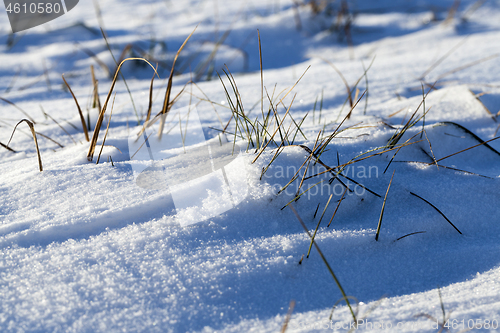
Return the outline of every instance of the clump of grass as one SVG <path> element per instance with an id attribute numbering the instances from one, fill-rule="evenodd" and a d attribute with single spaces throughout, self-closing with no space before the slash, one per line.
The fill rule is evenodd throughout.
<path id="1" fill-rule="evenodd" d="M 288 116 L 297 127 L 292 142 L 299 132 L 303 134 L 300 128 L 304 119 L 299 124 L 289 115 L 295 96 L 289 106 L 285 106 L 283 101 L 291 92 L 300 81 L 310 67 L 310 65 L 295 83 L 281 98 L 278 102 L 273 103 L 273 97 L 266 91 L 269 102 L 269 109 L 266 115 L 264 114 L 262 97 L 261 104 L 262 119 L 259 121 L 258 117 L 253 121 L 249 118 L 249 114 L 245 113 L 242 100 L 236 82 L 228 67 L 222 70 L 229 82 L 231 89 L 227 88 L 221 75 L 218 76 L 223 86 L 228 104 L 231 111 L 231 117 L 222 131 L 226 133 L 231 121 L 234 120 L 234 145 L 238 136 L 248 142 L 247 150 L 251 146 L 255 148 L 258 153 L 252 162 L 253 164 L 261 155 L 271 142 L 279 149 L 286 145 L 290 145 L 291 123 L 288 130 L 285 130 L 285 121 Z M 277 111 L 280 105 L 284 106 L 286 110 L 285 115 L 281 119 Z M 261 95 L 264 90 L 263 81 L 263 75 L 261 72 Z M 270 130 L 273 125 L 275 130 Z M 281 140 L 278 140 L 278 133 Z"/>
<path id="2" fill-rule="evenodd" d="M 35 147 L 37 152 L 38 159 L 39 171 L 42 172 L 43 170 L 41 156 L 37 139 L 37 136 L 35 131 L 33 122 L 30 122 L 32 121 L 25 119 L 23 119 L 17 123 L 14 128 L 12 135 L 7 144 L 7 146 L 9 145 L 17 128 L 21 123 L 26 122 L 26 123 L 29 127 L 33 137 L 35 143 Z"/>
<path id="3" fill-rule="evenodd" d="M 160 123 L 158 135 L 161 140 L 167 114 L 172 106 L 174 104 L 170 100 L 171 93 L 174 73 L 175 67 L 178 57 L 180 53 L 183 49 L 196 30 L 197 26 L 185 40 L 181 46 L 178 50 L 175 56 L 172 64 L 171 71 L 169 76 L 163 105 L 162 109 L 160 113 Z"/>
<path id="4" fill-rule="evenodd" d="M 100 130 L 108 104 L 116 83 L 121 67 L 125 62 L 133 60 L 137 60 L 146 62 L 151 68 L 155 69 L 146 59 L 142 58 L 127 58 L 120 63 L 116 72 L 109 91 L 104 104 L 101 110 L 97 120 L 92 139 L 90 143 L 89 151 L 87 157 L 88 161 L 92 161 Z"/>
<path id="5" fill-rule="evenodd" d="M 239 131 L 241 139 L 246 137 L 249 145 L 255 146 L 255 145 L 259 146 L 259 141 L 258 136 L 255 143 L 251 135 L 256 131 L 255 126 L 250 119 L 248 119 L 245 113 L 242 100 L 235 80 L 228 68 L 227 67 L 227 72 L 224 68 L 223 71 L 229 81 L 230 84 L 235 97 L 236 102 L 234 102 L 221 76 L 218 73 L 218 76 L 223 86 L 228 104 L 232 112 L 231 119 L 235 119 L 235 123 L 234 144 L 235 142 Z"/>
<path id="6" fill-rule="evenodd" d="M 122 64 L 124 59 L 120 59 L 119 61 L 116 61 L 110 45 L 108 41 L 107 36 L 102 26 L 100 28 L 102 36 L 109 51 L 112 58 L 115 63 L 116 67 L 115 73 L 119 73 L 124 83 L 130 97 L 131 101 L 137 120 L 137 124 L 139 125 L 140 123 L 140 119 L 138 114 L 137 111 L 133 97 L 126 80 L 123 74 L 120 70 L 121 64 Z M 123 58 L 128 50 L 129 46 L 130 45 L 127 45 L 123 51 L 123 53 L 122 51 Z"/>
<path id="7" fill-rule="evenodd" d="M 157 115 L 151 122 L 148 122 L 151 116 L 152 98 L 152 92 L 153 78 L 150 85 L 150 104 L 149 104 L 147 120 L 144 124 L 140 134 L 143 133 L 147 126 L 150 126 L 159 116 L 160 120 L 159 133 L 160 140 L 162 135 L 165 122 L 166 116 L 172 106 L 175 102 L 180 93 L 173 99 L 170 99 L 174 74 L 175 64 L 180 53 L 196 30 L 196 27 L 186 39 L 175 55 L 174 60 L 169 77 L 162 110 Z M 104 104 L 100 112 L 95 129 L 87 157 L 89 161 L 92 161 L 101 125 L 112 93 L 122 66 L 126 62 L 132 60 L 137 60 L 146 62 L 154 71 L 157 76 L 156 68 L 147 60 L 143 58 L 127 58 L 120 62 L 115 73 L 112 83 Z M 102 36 L 105 36 L 104 31 Z"/>

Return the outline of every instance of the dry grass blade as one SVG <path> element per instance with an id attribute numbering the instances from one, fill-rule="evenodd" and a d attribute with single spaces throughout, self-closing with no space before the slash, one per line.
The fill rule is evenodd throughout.
<path id="1" fill-rule="evenodd" d="M 455 230 L 461 234 L 463 234 L 462 233 L 440 210 L 431 203 L 425 199 L 418 195 L 412 192 L 409 193 L 415 196 L 428 204 L 432 207 L 439 213 L 443 216 L 448 223 L 455 228 Z"/>
<path id="2" fill-rule="evenodd" d="M 198 65 L 194 72 L 196 72 L 195 81 L 199 81 L 207 69 L 208 68 L 207 76 L 209 81 L 211 76 L 213 69 L 209 68 L 209 65 L 213 63 L 218 51 L 220 47 L 225 41 L 231 32 L 233 28 L 234 24 L 238 18 L 236 14 L 233 21 L 220 38 L 215 44 L 213 49 L 207 58 L 202 63 Z"/>
<path id="3" fill-rule="evenodd" d="M 108 104 L 116 83 L 118 75 L 120 71 L 122 65 L 126 62 L 132 60 L 140 60 L 146 62 L 151 68 L 155 69 L 146 59 L 142 58 L 127 58 L 120 63 L 114 76 L 111 86 L 104 104 L 100 112 L 94 131 L 92 139 L 90 144 L 89 151 L 87 157 L 88 161 L 92 161 L 100 130 L 107 107 Z"/>
<path id="4" fill-rule="evenodd" d="M 248 126 L 249 122 L 252 127 L 254 127 L 251 122 L 244 114 L 243 106 L 240 97 L 236 84 L 233 77 L 231 76 L 223 69 L 224 72 L 231 86 L 236 99 L 236 104 L 234 103 L 228 90 L 222 78 L 218 72 L 216 72 L 223 87 L 229 107 L 231 111 L 231 116 L 223 131 L 226 132 L 227 128 L 233 118 L 235 122 L 235 127 L 233 143 L 233 148 L 236 143 L 236 139 L 239 131 L 240 133 L 240 137 L 244 140 L 243 129 L 247 135 L 248 142 L 253 144 L 251 137 L 251 133 Z"/>
<path id="5" fill-rule="evenodd" d="M 43 170 L 41 157 L 38 144 L 36 133 L 34 128 L 34 124 L 30 121 L 26 119 L 23 119 L 19 122 L 18 122 L 14 128 L 12 135 L 7 144 L 7 146 L 9 145 L 15 132 L 17 128 L 22 122 L 26 122 L 30 129 L 34 140 L 38 158 L 39 169 L 41 173 Z"/>
<path id="6" fill-rule="evenodd" d="M 328 60 L 320 56 L 313 56 L 311 57 L 315 57 L 327 63 L 337 73 L 343 82 L 345 86 L 347 93 L 349 102 L 351 109 L 353 106 L 353 104 L 352 91 L 347 81 L 340 70 L 331 62 Z"/>
<path id="7" fill-rule="evenodd" d="M 458 10 L 458 8 L 460 4 L 460 0 L 455 0 L 448 12 L 448 14 L 446 18 L 443 22 L 442 24 L 445 26 L 449 25 L 453 20 Z"/>
<path id="8" fill-rule="evenodd" d="M 4 144 L 0 142 L 0 146 L 1 146 L 10 151 L 14 153 L 16 153 L 16 151 L 11 148 L 7 145 Z"/>
<path id="9" fill-rule="evenodd" d="M 13 88 L 18 78 L 21 73 L 21 66 L 16 72 L 12 78 L 11 79 L 9 84 L 5 90 L 5 93 L 9 93 Z"/>
<path id="10" fill-rule="evenodd" d="M 493 54 L 493 55 L 485 57 L 475 61 L 466 64 L 444 73 L 439 76 L 438 77 L 436 81 L 438 81 L 449 75 L 453 74 L 457 72 L 473 66 L 478 64 L 489 60 L 494 59 L 500 56 L 500 54 Z"/>
<path id="11" fill-rule="evenodd" d="M 494 115 L 485 104 L 481 101 L 480 96 L 481 96 L 487 93 L 476 94 L 470 89 L 468 89 L 469 91 L 479 103 L 483 108 L 491 117 L 494 122 L 498 122 L 497 121 L 495 117 L 495 113 Z"/>
<path id="12" fill-rule="evenodd" d="M 399 152 L 403 147 L 402 145 L 394 154 L 387 165 L 383 172 L 385 175 L 385 173 L 388 169 L 392 163 L 394 159 Z M 410 141 L 421 133 L 422 132 L 419 132 L 404 142 L 406 143 L 410 142 Z"/>
<path id="13" fill-rule="evenodd" d="M 49 76 L 49 68 L 47 68 L 45 59 L 43 59 L 43 64 L 44 72 L 43 74 L 45 78 L 47 86 L 49 92 L 53 91 L 52 90 L 51 84 Z"/>
<path id="14" fill-rule="evenodd" d="M 43 134 L 39 132 L 35 132 L 37 135 L 47 139 L 51 141 L 57 145 L 61 148 L 64 148 L 64 145 L 61 144 L 48 136 Z"/>
<path id="15" fill-rule="evenodd" d="M 337 174 L 339 175 L 354 183 L 370 193 L 380 198 L 381 198 L 381 195 L 380 195 L 372 190 L 371 190 L 362 184 L 351 178 L 345 175 L 340 172 Z M 352 191 L 353 190 L 349 191 L 352 192 Z"/>
<path id="16" fill-rule="evenodd" d="M 473 13 L 486 2 L 489 0 L 477 0 L 472 6 L 467 9 L 465 13 L 462 14 L 461 19 L 462 22 L 466 22 Z"/>
<path id="17" fill-rule="evenodd" d="M 261 88 L 261 101 L 260 99 L 261 105 L 262 118 L 263 120 L 265 119 L 264 114 L 263 107 L 264 93 L 263 95 L 264 87 L 263 71 L 262 56 L 262 52 L 261 43 L 260 32 L 257 28 L 258 35 L 259 47 L 259 54 L 260 68 Z"/>
<path id="18" fill-rule="evenodd" d="M 158 134 L 160 139 L 161 139 L 166 118 L 166 115 L 171 107 L 170 98 L 172 87 L 174 72 L 176 62 L 180 53 L 183 49 L 191 37 L 194 33 L 198 25 L 197 25 L 178 50 L 174 58 L 172 65 L 170 74 L 168 80 L 167 88 L 164 101 L 163 106 L 161 113 L 160 125 Z"/>
<path id="19" fill-rule="evenodd" d="M 414 126 L 423 118 L 425 123 L 425 116 L 431 109 L 425 110 L 425 100 L 428 94 L 433 90 L 437 82 L 437 80 L 429 89 L 427 93 L 423 95 L 422 100 L 416 109 L 412 114 L 406 123 L 401 129 L 397 129 L 389 141 L 386 147 L 392 147 L 397 144 L 406 132 L 406 131 Z M 424 105 L 424 111 L 422 115 L 414 120 L 419 110 Z"/>
<path id="20" fill-rule="evenodd" d="M 388 195 L 392 182 L 395 172 L 395 170 L 394 170 L 389 184 L 385 195 L 381 211 L 379 219 L 376 233 L 375 240 L 378 241 L 379 236 L 381 228 L 382 221 L 385 208 L 385 206 Z"/>
<path id="21" fill-rule="evenodd" d="M 365 103 L 365 107 L 363 113 L 363 115 L 366 115 L 367 108 L 368 108 L 369 90 L 369 82 L 367 74 L 368 69 L 366 69 L 366 68 L 363 62 L 362 61 L 363 69 L 365 73 L 364 77 L 365 77 L 366 94 Z M 375 56 L 372 61 L 372 64 L 375 59 Z"/>
<path id="22" fill-rule="evenodd" d="M 119 72 L 123 80 L 125 86 L 128 92 L 137 120 L 137 124 L 140 125 L 140 120 L 134 100 L 131 92 L 127 82 L 124 75 L 119 70 L 120 65 L 118 64 L 122 64 L 123 60 L 124 59 L 121 59 L 117 62 L 115 58 L 110 45 L 107 38 L 107 35 L 104 30 L 102 26 L 100 26 L 100 30 L 103 38 L 111 56 L 114 62 L 115 62 L 116 68 L 115 72 L 117 73 Z M 123 51 L 123 55 L 125 55 L 128 49 L 127 45 Z"/>
<path id="23" fill-rule="evenodd" d="M 282 187 L 278 193 L 279 194 L 286 190 L 287 187 L 291 184 L 298 178 L 300 171 L 308 162 L 309 160 L 309 158 L 307 158 L 298 169 L 295 173 L 291 179 L 286 185 Z"/>
<path id="24" fill-rule="evenodd" d="M 246 115 L 244 110 L 243 103 L 242 99 L 235 80 L 232 74 L 227 66 L 225 66 L 227 70 L 222 69 L 229 80 L 234 94 L 236 98 L 236 108 L 233 108 L 233 112 L 236 113 L 238 120 L 242 121 L 242 125 L 246 128 L 247 137 L 249 142 L 253 144 L 253 142 L 250 129 L 249 130 L 249 125 L 255 129 L 253 125 Z M 239 114 L 237 113 L 239 109 Z"/>
<path id="25" fill-rule="evenodd" d="M 43 108 L 42 107 L 42 111 L 45 116 L 49 118 L 69 136 L 73 142 L 73 143 L 77 144 L 77 143 L 68 131 L 61 125 L 51 116 L 43 110 Z"/>
<path id="26" fill-rule="evenodd" d="M 274 137 L 278 132 L 283 124 L 284 121 L 289 112 L 290 109 L 288 109 L 278 126 L 276 130 L 274 132 L 271 137 L 267 142 L 260 150 L 258 154 L 254 159 L 252 162 L 252 165 L 257 160 L 264 151 L 265 149 L 269 144 L 272 140 L 274 143 Z"/>
<path id="27" fill-rule="evenodd" d="M 340 206 L 340 205 L 345 197 L 345 195 L 348 189 L 348 187 L 346 186 L 343 193 L 341 198 L 338 203 L 336 208 L 327 226 L 328 227 L 329 227 L 338 210 Z"/>
<path id="28" fill-rule="evenodd" d="M 332 269 L 316 242 L 313 239 L 313 243 L 320 256 L 327 267 L 342 295 L 348 307 L 353 318 L 354 322 L 356 322 L 356 316 L 353 310 L 349 301 L 349 299 L 339 281 Z M 297 218 L 304 229 L 307 235 L 311 238 L 312 238 L 312 236 L 304 223 L 298 213 L 293 206 L 293 205 L 290 204 L 289 206 L 294 214 Z"/>
<path id="29" fill-rule="evenodd" d="M 324 180 L 321 180 L 315 184 L 312 185 L 304 191 L 298 195 L 296 196 L 284 206 L 280 209 L 282 210 L 292 203 L 292 202 L 297 201 L 299 200 L 301 196 L 305 194 L 313 188 L 318 185 L 324 182 Z"/>
<path id="30" fill-rule="evenodd" d="M 485 142 L 478 136 L 476 134 L 465 127 L 457 123 L 449 121 L 444 121 L 446 122 L 442 122 L 435 124 L 435 126 L 446 125 L 451 125 L 460 129 L 465 132 L 477 141 L 483 144 L 487 148 L 496 154 L 500 156 L 500 152 L 495 149 L 491 146 L 489 145 Z"/>
<path id="31" fill-rule="evenodd" d="M 270 162 L 267 166 L 262 168 L 262 171 L 260 179 L 261 181 L 264 174 L 265 174 L 270 167 L 273 162 L 274 162 L 284 149 L 283 143 L 283 141 L 277 149 L 276 152 Z"/>
<path id="32" fill-rule="evenodd" d="M 149 121 L 151 116 L 153 101 L 153 86 L 154 80 L 156 73 L 154 73 L 152 78 L 151 80 L 149 92 L 149 101 L 147 115 L 145 122 L 146 125 Z"/>
<path id="33" fill-rule="evenodd" d="M 500 136 L 499 136 L 497 137 L 496 137 L 486 141 L 484 141 L 478 144 L 462 150 L 457 152 L 441 158 L 436 160 L 433 162 L 428 163 L 428 165 L 431 165 L 436 164 L 441 161 L 448 158 L 456 155 L 466 151 L 477 147 L 482 145 L 486 145 L 489 142 L 496 140 L 500 138 Z"/>
<path id="34" fill-rule="evenodd" d="M 76 41 L 76 45 L 78 45 L 82 51 L 93 59 L 102 69 L 105 72 L 106 76 L 110 76 L 111 74 L 111 72 L 108 66 L 101 60 L 100 60 L 94 52 L 84 47 L 77 42 Z"/>
<path id="35" fill-rule="evenodd" d="M 465 38 L 464 38 L 451 49 L 434 63 L 420 76 L 419 80 L 422 80 L 426 76 L 433 70 L 438 66 L 448 57 L 462 45 L 467 41 L 468 37 L 467 35 Z"/>
<path id="36" fill-rule="evenodd" d="M 81 109 L 76 97 L 73 92 L 67 81 L 65 80 L 64 75 L 65 74 L 62 74 L 62 78 L 73 98 L 76 104 L 80 117 L 82 124 L 83 129 L 87 142 L 89 142 L 90 141 L 89 137 L 86 123 Z"/>
<path id="37" fill-rule="evenodd" d="M 116 96 L 116 92 L 115 94 L 110 112 L 110 113 L 106 130 L 101 147 L 96 163 L 97 164 L 99 164 L 99 161 L 105 144 L 106 138 L 108 133 L 111 120 L 114 104 Z"/>
<path id="38" fill-rule="evenodd" d="M 28 117 L 30 121 L 34 124 L 36 124 L 36 121 L 23 110 L 14 103 L 4 98 L 0 97 L 0 101 L 1 100 L 13 106 L 21 112 L 27 117 Z"/>
<path id="39" fill-rule="evenodd" d="M 288 326 L 289 320 L 290 322 L 291 316 L 292 315 L 295 305 L 295 300 L 292 300 L 289 305 L 289 308 L 282 327 L 281 332 L 281 333 L 285 333 Z"/>
<path id="40" fill-rule="evenodd" d="M 358 104 L 366 93 L 366 89 L 363 93 L 352 107 L 348 114 L 344 118 L 329 137 L 324 142 L 318 149 L 318 152 L 316 152 L 317 156 L 317 158 L 319 158 L 325 150 L 328 145 L 331 141 L 339 132 L 340 127 L 342 126 L 345 121 L 349 118 L 353 110 Z"/>
<path id="41" fill-rule="evenodd" d="M 330 196 L 324 209 L 318 223 L 316 228 L 311 239 L 311 241 L 306 258 L 308 258 L 310 254 L 314 240 L 314 239 L 319 228 L 319 226 L 326 211 L 331 200 L 333 196 L 333 194 L 330 194 Z"/>
<path id="42" fill-rule="evenodd" d="M 361 154 L 357 156 L 358 157 L 377 150 L 383 150 L 367 156 L 355 159 L 356 157 L 353 159 L 348 162 L 335 167 L 331 167 L 314 175 L 309 177 L 310 178 L 320 176 L 320 175 L 334 171 L 337 169 L 341 170 L 348 166 L 369 158 L 376 156 L 407 146 L 421 142 L 422 142 L 422 140 L 418 140 L 418 141 L 407 143 L 401 144 L 391 148 L 386 149 L 383 147 L 379 147 L 368 151 Z"/>
<path id="43" fill-rule="evenodd" d="M 279 105 L 290 93 L 297 85 L 305 75 L 311 66 L 310 64 L 303 73 L 295 83 L 288 91 L 280 100 L 276 105 Z"/>
<path id="44" fill-rule="evenodd" d="M 315 219 L 318 211 L 319 209 L 319 207 L 321 203 L 318 203 L 317 207 L 313 216 L 313 219 Z"/>
<path id="45" fill-rule="evenodd" d="M 438 164 L 437 166 L 440 168 L 442 168 L 460 172 L 472 175 L 478 176 L 484 178 L 491 179 L 495 179 L 495 178 L 487 176 L 472 172 L 460 169 L 442 165 Z M 396 163 L 409 163 L 424 164 L 428 165 L 428 162 L 416 161 L 393 161 Z"/>
<path id="46" fill-rule="evenodd" d="M 93 91 L 93 96 L 92 107 L 95 108 L 97 107 L 100 111 L 102 107 L 99 96 L 98 87 L 98 81 L 95 76 L 94 67 L 93 65 L 90 66 L 92 82 L 94 88 Z"/>
<path id="47" fill-rule="evenodd" d="M 395 242 L 405 238 L 409 236 L 419 234 L 426 233 L 426 231 L 420 231 L 416 232 L 413 232 L 400 237 L 393 241 Z"/>
<path id="48" fill-rule="evenodd" d="M 303 146 L 301 145 L 302 148 L 306 148 L 305 150 L 309 152 L 309 156 L 307 158 L 308 161 L 303 175 L 299 185 L 297 189 L 296 197 L 297 197 L 302 187 L 306 177 L 310 164 L 310 163 L 313 159 L 314 155 L 314 152 L 318 145 L 318 141 L 320 137 L 321 133 L 321 131 L 319 131 L 315 142 L 313 148 L 313 150 L 310 150 L 307 146 Z"/>
<path id="49" fill-rule="evenodd" d="M 132 48 L 133 45 L 129 43 L 129 44 L 126 45 L 122 51 L 122 52 L 119 58 L 117 59 L 119 59 L 116 64 L 118 64 L 126 58 L 127 53 L 129 53 Z"/>
<path id="50" fill-rule="evenodd" d="M 151 126 L 161 117 L 162 113 L 161 110 L 160 112 L 156 114 L 153 118 L 148 121 L 144 122 L 143 126 L 140 131 L 139 130 L 138 137 L 139 137 L 143 134 L 146 129 L 147 128 Z M 185 88 L 190 84 L 194 84 L 193 83 L 192 81 L 187 81 L 182 88 L 171 101 L 172 106 L 176 101 L 177 101 L 184 92 Z M 150 100 L 151 104 L 153 102 L 152 95 L 152 90 L 150 92 Z M 150 89 L 152 89 L 152 86 L 150 84 Z"/>

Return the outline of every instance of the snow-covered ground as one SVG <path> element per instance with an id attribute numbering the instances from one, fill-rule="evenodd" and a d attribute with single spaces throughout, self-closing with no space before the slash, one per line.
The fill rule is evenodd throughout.
<path id="1" fill-rule="evenodd" d="M 279 332 L 288 321 L 286 332 L 361 331 L 437 332 L 445 322 L 448 330 L 497 331 L 500 324 L 500 204 L 500 141 L 483 142 L 497 137 L 500 102 L 500 1 L 405 1 L 245 1 L 211 0 L 167 1 L 82 1 L 67 15 L 35 28 L 12 35 L 6 14 L 0 14 L 0 275 L 0 332 Z M 196 26 L 195 32 L 178 58 L 171 97 L 185 89 L 170 111 L 163 139 L 140 146 L 134 141 L 147 115 L 152 69 L 143 61 L 126 62 L 109 101 L 92 163 L 86 159 L 89 147 L 74 100 L 62 81 L 62 73 L 70 85 L 93 132 L 100 111 L 92 105 L 93 88 L 90 66 L 94 67 L 101 103 L 107 98 L 118 58 L 145 57 L 159 70 L 153 88 L 153 116 L 161 111 L 174 54 Z M 224 69 L 232 72 L 246 116 L 252 123 L 275 105 L 278 119 L 272 110 L 266 140 L 276 133 L 263 152 L 245 141 L 245 121 L 236 130 L 224 87 L 235 104 L 237 99 Z M 319 226 L 314 239 L 347 295 L 358 322 L 358 327 L 334 279 L 315 247 L 307 254 L 311 240 L 288 204 L 298 191 L 305 194 L 291 204 L 311 233 Z M 202 157 L 204 139 L 217 138 L 228 122 L 225 148 L 235 146 L 239 154 L 210 150 L 212 159 Z M 12 137 L 14 127 L 21 119 L 33 120 L 44 170 L 39 172 L 35 145 L 26 121 L 20 124 Z M 316 144 L 336 132 L 317 162 L 308 159 Z M 340 183 L 331 173 L 316 174 L 345 163 Z M 264 87 L 262 92 L 257 28 L 261 39 Z M 344 76 L 357 106 L 351 112 Z M 98 165 L 96 163 L 109 120 L 109 129 Z M 182 107 L 194 113 L 179 123 Z M 392 136 L 406 129 L 390 152 Z M 378 242 L 374 238 L 385 201 Z M 300 177 L 278 194 L 298 170 Z M 145 132 L 148 136 L 159 129 L 158 121 Z M 166 180 L 154 173 L 164 167 Z M 306 165 L 309 178 L 300 184 Z M 405 127 L 413 113 L 414 127 Z M 159 167 L 149 160 L 153 151 Z M 105 30 L 109 49 L 99 29 Z M 184 142 L 171 139 L 183 134 Z M 289 322 L 286 315 L 294 303 Z"/>

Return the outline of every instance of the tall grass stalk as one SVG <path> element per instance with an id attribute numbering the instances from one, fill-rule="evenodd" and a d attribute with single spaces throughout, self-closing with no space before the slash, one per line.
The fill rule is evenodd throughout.
<path id="1" fill-rule="evenodd" d="M 309 258 L 310 253 L 312 248 L 315 237 L 318 230 L 321 222 L 328 207 L 331 200 L 333 196 L 333 194 L 330 194 L 330 196 L 319 220 L 315 230 L 312 237 L 311 236 L 311 241 L 306 258 Z"/>
<path id="2" fill-rule="evenodd" d="M 194 29 L 186 39 L 178 50 L 175 56 L 172 64 L 171 71 L 169 76 L 163 105 L 161 113 L 159 129 L 158 135 L 160 140 L 161 139 L 166 119 L 167 114 L 170 109 L 172 105 L 170 98 L 172 87 L 174 72 L 176 63 L 180 53 L 183 49 L 191 37 L 194 33 L 198 25 Z"/>
<path id="3" fill-rule="evenodd" d="M 96 163 L 97 164 L 99 164 L 99 161 L 105 144 L 107 135 L 108 133 L 112 115 L 113 111 L 114 104 L 116 96 L 116 91 L 115 93 L 111 109 L 106 130 L 101 147 Z"/>
<path id="4" fill-rule="evenodd" d="M 22 122 L 26 122 L 26 123 L 29 127 L 33 137 L 35 144 L 35 146 L 37 153 L 39 169 L 40 172 L 44 171 L 43 170 L 41 156 L 37 139 L 37 136 L 35 131 L 33 122 L 30 122 L 32 121 L 25 119 L 20 120 L 15 126 L 11 136 L 7 144 L 8 147 L 10 143 L 17 128 Z"/>
<path id="5" fill-rule="evenodd" d="M 409 193 L 425 202 L 437 211 L 459 234 L 463 234 L 462 233 L 439 209 L 431 203 L 425 199 L 418 195 L 412 192 Z"/>
<path id="6" fill-rule="evenodd" d="M 296 301 L 292 300 L 289 305 L 289 308 L 283 324 L 281 331 L 281 333 L 285 333 L 287 329 L 292 314 L 296 303 L 294 302 Z"/>
<path id="7" fill-rule="evenodd" d="M 80 118 L 82 124 L 82 128 L 87 142 L 89 142 L 90 141 L 86 123 L 81 109 L 77 99 L 67 81 L 65 80 L 64 75 L 65 74 L 62 74 L 62 78 L 72 96 L 76 104 L 77 108 Z"/>
<path id="8" fill-rule="evenodd" d="M 36 121 L 26 112 L 14 103 L 4 98 L 0 97 L 0 101 L 1 100 L 11 105 L 21 112 L 29 119 L 31 123 L 36 124 Z"/>
<path id="9" fill-rule="evenodd" d="M 346 303 L 349 309 L 353 319 L 356 324 L 357 321 L 356 316 L 351 306 L 349 299 L 344 290 L 338 279 L 332 269 L 316 242 L 312 240 L 315 247 L 324 263 L 327 267 L 343 297 L 343 299 Z M 295 208 L 290 203 L 290 208 L 304 229 L 307 235 L 312 239 L 312 236 L 304 222 L 302 220 Z"/>
<path id="10" fill-rule="evenodd" d="M 329 227 L 335 216 L 341 204 L 345 197 L 345 195 L 348 189 L 348 187 L 346 186 L 342 195 L 331 218 L 327 226 L 328 227 Z"/>
<path id="11" fill-rule="evenodd" d="M 146 59 L 142 58 L 127 58 L 120 63 L 118 67 L 114 77 L 109 91 L 104 104 L 99 114 L 90 145 L 87 157 L 88 161 L 92 161 L 100 130 L 108 104 L 116 83 L 118 75 L 120 71 L 121 67 L 125 62 L 133 60 L 137 60 L 146 62 L 154 71 L 155 69 Z"/>
<path id="12" fill-rule="evenodd" d="M 393 179 L 395 172 L 395 170 L 394 170 L 389 184 L 385 195 L 381 211 L 379 219 L 376 233 L 375 238 L 376 241 L 378 241 L 379 236 L 381 228 L 382 221 L 385 208 L 386 202 L 388 195 Z"/>

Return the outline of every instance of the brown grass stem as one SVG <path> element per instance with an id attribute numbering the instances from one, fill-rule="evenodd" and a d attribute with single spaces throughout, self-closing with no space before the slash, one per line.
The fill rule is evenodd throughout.
<path id="1" fill-rule="evenodd" d="M 64 74 L 62 74 L 62 78 L 72 96 L 76 104 L 77 108 L 80 118 L 82 125 L 83 131 L 85 135 L 85 137 L 88 143 L 90 141 L 86 123 L 81 109 L 77 99 L 72 90 L 70 86 L 64 77 Z"/>
<path id="2" fill-rule="evenodd" d="M 446 217 L 438 208 L 428 201 L 420 196 L 412 192 L 409 193 L 414 196 L 415 196 L 428 204 L 436 210 L 452 227 L 460 234 L 462 234 L 462 232 Z"/>
<path id="3" fill-rule="evenodd" d="M 335 274 L 332 269 L 316 242 L 313 239 L 313 243 L 321 258 L 327 267 L 343 297 L 348 307 L 353 318 L 353 321 L 356 322 L 356 316 L 353 310 L 349 301 L 349 299 Z M 312 239 L 312 236 L 309 231 L 307 227 L 293 206 L 293 205 L 290 204 L 289 206 L 296 217 L 297 218 L 304 229 L 307 235 Z"/>
<path id="4" fill-rule="evenodd" d="M 43 170 L 41 156 L 37 139 L 37 136 L 35 131 L 33 122 L 30 122 L 32 121 L 25 119 L 20 120 L 15 126 L 11 136 L 7 144 L 7 146 L 9 145 L 15 132 L 17 128 L 22 122 L 26 122 L 26 123 L 29 127 L 32 134 L 34 140 L 38 158 L 39 171 L 42 172 Z"/>
<path id="5" fill-rule="evenodd" d="M 382 221 L 385 208 L 386 202 L 388 195 L 393 179 L 395 172 L 395 170 L 394 170 L 389 184 L 385 195 L 381 211 L 379 219 L 376 233 L 375 238 L 376 241 L 378 241 L 379 236 L 381 228 Z"/>

